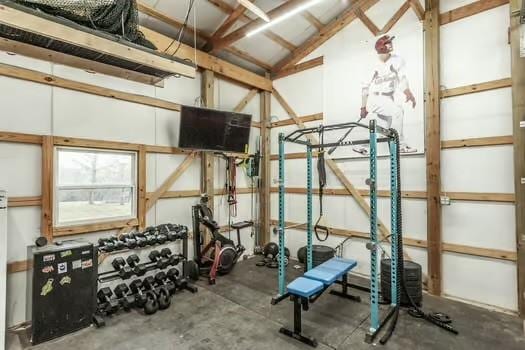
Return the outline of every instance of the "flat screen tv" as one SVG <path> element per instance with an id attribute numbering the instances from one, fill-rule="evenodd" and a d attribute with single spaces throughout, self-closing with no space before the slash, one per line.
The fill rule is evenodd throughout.
<path id="1" fill-rule="evenodd" d="M 250 135 L 252 115 L 188 106 L 182 106 L 181 111 L 181 119 L 179 133 L 179 147 L 184 148 L 198 150 L 208 150 L 228 152 L 238 152 L 242 153 L 246 151 Z"/>

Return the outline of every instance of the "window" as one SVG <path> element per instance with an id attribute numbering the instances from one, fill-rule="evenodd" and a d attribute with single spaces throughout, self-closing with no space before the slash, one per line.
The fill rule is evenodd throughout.
<path id="1" fill-rule="evenodd" d="M 55 178 L 55 227 L 128 219 L 136 217 L 136 152 L 108 151 L 76 148 L 56 147 Z"/>

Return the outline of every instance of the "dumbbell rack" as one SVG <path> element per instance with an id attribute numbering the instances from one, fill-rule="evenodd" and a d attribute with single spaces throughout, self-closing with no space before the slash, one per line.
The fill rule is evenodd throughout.
<path id="1" fill-rule="evenodd" d="M 178 291 L 187 290 L 193 293 L 198 292 L 197 288 L 190 283 L 188 277 L 191 267 L 187 267 L 188 263 L 188 232 L 185 226 L 167 224 L 147 228 L 144 232 L 99 240 L 98 254 L 102 253 L 134 251 L 156 245 L 183 240 L 182 254 L 173 254 L 169 248 L 164 248 L 160 251 L 152 250 L 148 257 L 151 262 L 141 263 L 137 254 L 130 254 L 125 261 L 122 257 L 115 258 L 112 262 L 114 270 L 98 274 L 98 282 L 104 283 L 120 279 L 124 281 L 134 276 L 141 277 L 152 271 L 159 270 L 154 276 L 148 276 L 143 279 L 138 278 L 132 281 L 129 286 L 124 283 L 117 285 L 113 291 L 108 287 L 101 288 L 97 294 L 98 303 L 97 311 L 93 318 L 96 326 L 101 327 L 105 325 L 105 317 L 116 313 L 120 310 L 129 311 L 133 308 L 143 309 L 145 314 L 150 315 L 159 310 L 167 309 L 171 303 L 171 297 Z M 181 272 L 175 267 L 183 264 Z M 167 273 L 163 271 L 171 266 Z"/>

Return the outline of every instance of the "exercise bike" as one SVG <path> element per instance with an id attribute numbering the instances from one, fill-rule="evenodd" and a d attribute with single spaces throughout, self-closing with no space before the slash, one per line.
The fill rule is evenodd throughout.
<path id="1" fill-rule="evenodd" d="M 220 227 L 217 222 L 213 220 L 213 212 L 208 206 L 208 196 L 202 196 L 200 203 L 192 207 L 193 219 L 193 232 L 195 255 L 195 261 L 198 265 L 200 274 L 207 276 L 210 284 L 215 284 L 217 274 L 222 275 L 229 274 L 245 250 L 241 243 L 240 234 L 241 229 L 252 226 L 252 222 L 245 221 L 232 224 L 231 227 L 237 231 L 237 244 L 232 240 L 226 237 L 220 233 Z M 207 228 L 211 237 L 210 241 L 205 245 L 204 235 L 201 230 L 201 225 Z"/>

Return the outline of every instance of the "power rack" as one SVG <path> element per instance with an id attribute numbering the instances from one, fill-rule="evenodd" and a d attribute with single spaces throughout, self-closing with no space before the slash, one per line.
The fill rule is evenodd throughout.
<path id="1" fill-rule="evenodd" d="M 386 341 L 393 332 L 399 311 L 401 288 L 401 283 L 403 276 L 403 261 L 398 258 L 403 256 L 401 218 L 400 189 L 399 137 L 396 130 L 381 128 L 374 119 L 368 125 L 357 122 L 343 123 L 296 130 L 287 136 L 283 133 L 279 133 L 279 220 L 278 224 L 280 257 L 279 261 L 278 282 L 279 294 L 271 300 L 273 305 L 291 296 L 296 297 L 286 286 L 286 274 L 284 258 L 285 236 L 285 143 L 289 142 L 306 146 L 307 172 L 307 248 L 306 271 L 312 270 L 312 236 L 313 232 L 312 209 L 312 158 L 313 150 L 319 150 L 324 157 L 325 148 L 331 148 L 329 154 L 339 147 L 368 144 L 370 148 L 370 176 L 367 182 L 370 189 L 370 241 L 367 245 L 370 251 L 371 268 L 370 275 L 370 326 L 365 341 L 371 343 L 388 322 L 394 315 Z M 380 242 L 378 235 L 377 174 L 378 143 L 388 142 L 390 154 L 391 226 L 391 258 L 392 262 L 391 285 L 391 304 L 385 317 L 380 320 L 379 307 L 378 251 Z M 367 129 L 369 133 L 369 139 L 345 141 L 346 137 L 356 128 Z M 347 130 L 346 134 L 336 142 L 328 143 L 323 143 L 325 134 L 339 130 Z M 320 135 L 320 142 L 314 145 L 307 136 L 316 134 Z M 309 302 L 314 302 L 322 292 L 309 298 Z M 300 331 L 300 317 L 296 319 L 296 325 L 295 329 Z M 302 333 L 291 335 L 297 339 L 301 339 Z M 345 277 L 342 282 L 347 282 Z"/>

